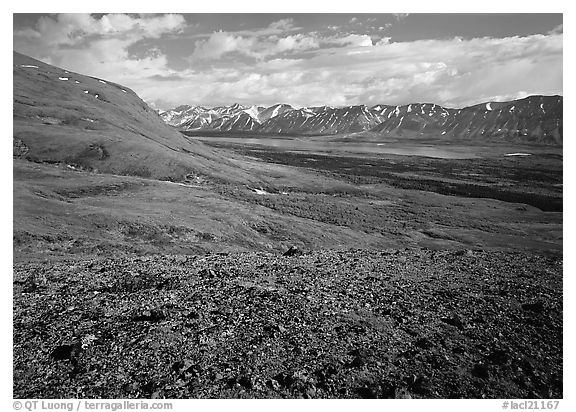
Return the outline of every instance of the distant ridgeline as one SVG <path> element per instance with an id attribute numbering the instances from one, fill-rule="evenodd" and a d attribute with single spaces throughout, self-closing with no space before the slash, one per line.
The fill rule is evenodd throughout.
<path id="1" fill-rule="evenodd" d="M 180 129 L 190 131 L 243 132 L 270 134 L 291 134 L 328 135 L 363 132 L 392 137 L 491 140 L 501 140 L 561 145 L 563 133 L 562 117 L 563 109 L 563 96 L 531 96 L 526 98 L 507 102 L 490 102 L 460 109 L 445 108 L 438 105 L 417 103 L 400 106 L 378 105 L 370 107 L 362 105 L 336 108 L 327 106 L 311 107 L 297 109 L 287 104 L 278 104 L 270 107 L 233 105 L 210 108 L 185 105 L 159 113 L 165 122 Z"/>

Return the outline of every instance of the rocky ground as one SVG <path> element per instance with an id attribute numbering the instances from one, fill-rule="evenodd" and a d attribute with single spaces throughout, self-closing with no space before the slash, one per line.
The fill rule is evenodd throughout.
<path id="1" fill-rule="evenodd" d="M 561 398 L 563 394 L 562 254 L 467 250 L 437 251 L 415 248 L 403 250 L 361 251 L 314 251 L 287 257 L 266 253 L 212 254 L 201 256 L 150 256 L 64 261 L 56 263 L 14 263 L 14 292 L 14 391 L 15 398 L 226 398 Z"/>

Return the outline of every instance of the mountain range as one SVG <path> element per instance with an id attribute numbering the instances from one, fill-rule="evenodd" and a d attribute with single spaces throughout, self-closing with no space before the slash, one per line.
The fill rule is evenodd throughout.
<path id="1" fill-rule="evenodd" d="M 169 125 L 188 131 L 249 132 L 253 133 L 272 134 L 332 135 L 365 132 L 371 132 L 384 137 L 463 139 L 501 139 L 511 141 L 551 144 L 562 144 L 563 132 L 562 118 L 563 114 L 563 96 L 544 96 L 538 95 L 506 102 L 488 102 L 460 109 L 446 108 L 432 103 L 415 103 L 399 106 L 381 104 L 372 106 L 359 105 L 343 107 L 323 106 L 296 108 L 286 104 L 278 104 L 268 107 L 235 104 L 210 108 L 199 106 L 182 105 L 170 110 L 158 112 L 163 120 Z"/>

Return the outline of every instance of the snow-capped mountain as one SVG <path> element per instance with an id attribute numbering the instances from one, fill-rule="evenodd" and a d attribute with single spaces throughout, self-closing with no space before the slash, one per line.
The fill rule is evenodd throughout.
<path id="1" fill-rule="evenodd" d="M 339 108 L 323 106 L 287 111 L 270 119 L 261 126 L 258 131 L 269 133 L 325 134 L 337 134 L 364 131 L 376 126 L 381 123 L 381 119 L 378 113 L 371 111 L 365 106 L 354 106 Z"/>
<path id="2" fill-rule="evenodd" d="M 203 129 L 221 131 L 253 131 L 259 129 L 262 124 L 269 119 L 278 115 L 294 109 L 293 107 L 285 104 L 278 104 L 270 107 L 254 106 L 244 106 L 236 103 L 230 106 L 220 106 L 211 108 L 207 108 L 200 106 L 193 107 L 188 105 L 183 105 L 167 111 L 159 113 L 166 123 L 185 130 L 199 130 Z"/>
<path id="3" fill-rule="evenodd" d="M 480 139 L 484 137 L 512 139 L 545 143 L 562 144 L 562 116 L 563 98 L 559 96 L 531 96 L 523 99 L 507 102 L 490 102 L 460 109 L 449 109 L 433 104 L 413 104 L 402 106 L 377 106 L 371 109 L 380 109 L 380 115 L 386 117 L 384 121 L 370 130 L 386 135 L 415 137 L 422 136 L 442 136 L 448 138 Z"/>
<path id="4" fill-rule="evenodd" d="M 552 144 L 562 144 L 562 116 L 563 100 L 562 96 L 531 96 L 523 99 L 506 102 L 489 102 L 459 109 L 447 108 L 431 103 L 415 103 L 401 106 L 377 105 L 370 107 L 362 105 L 335 108 L 324 106 L 297 109 L 289 105 L 279 104 L 270 107 L 233 105 L 211 108 L 183 106 L 161 113 L 161 117 L 169 124 L 184 130 L 247 131 L 258 133 L 328 135 L 363 132 L 371 132 L 385 136 L 397 137 L 426 138 L 430 137 L 450 139 L 460 138 L 467 139 L 493 138 Z"/>

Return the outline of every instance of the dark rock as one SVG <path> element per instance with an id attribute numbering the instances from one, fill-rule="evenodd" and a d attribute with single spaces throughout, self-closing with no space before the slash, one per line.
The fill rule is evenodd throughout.
<path id="1" fill-rule="evenodd" d="M 154 309 L 150 310 L 147 310 L 143 311 L 139 314 L 135 315 L 133 318 L 134 321 L 144 321 L 157 322 L 162 320 L 166 318 L 165 314 L 162 310 L 158 309 Z"/>
<path id="2" fill-rule="evenodd" d="M 281 372 L 273 377 L 273 379 L 277 381 L 281 386 L 285 387 L 289 387 L 295 383 L 296 379 L 291 374 L 283 372 Z"/>
<path id="3" fill-rule="evenodd" d="M 361 387 L 356 389 L 356 393 L 361 397 L 365 399 L 374 399 L 377 397 L 375 392 L 371 387 L 367 386 L 366 386 Z"/>
<path id="4" fill-rule="evenodd" d="M 449 317 L 445 317 L 441 318 L 441 321 L 445 323 L 456 327 L 459 329 L 464 329 L 464 323 L 461 318 L 457 315 L 456 314 Z"/>
<path id="5" fill-rule="evenodd" d="M 411 381 L 409 387 L 410 390 L 415 393 L 421 395 L 428 395 L 430 392 L 428 379 L 426 377 L 422 376 L 414 376 Z"/>
<path id="6" fill-rule="evenodd" d="M 181 360 L 179 361 L 177 361 L 172 364 L 172 370 L 176 372 L 180 372 L 184 366 L 185 362 Z"/>
<path id="7" fill-rule="evenodd" d="M 58 360 L 68 360 L 72 361 L 78 358 L 81 351 L 81 346 L 80 342 L 74 342 L 74 343 L 59 345 L 52 351 L 50 355 L 53 359 Z"/>
<path id="8" fill-rule="evenodd" d="M 264 326 L 263 331 L 273 336 L 276 336 L 276 334 L 286 332 L 286 328 L 281 325 L 273 324 L 269 324 Z"/>
<path id="9" fill-rule="evenodd" d="M 432 342 L 428 339 L 424 337 L 422 338 L 420 338 L 414 342 L 414 345 L 422 349 L 429 349 L 433 346 Z"/>
<path id="10" fill-rule="evenodd" d="M 303 252 L 295 246 L 291 246 L 286 252 L 284 252 L 283 256 L 289 256 L 287 257 L 294 256 L 298 256 L 303 254 Z"/>
<path id="11" fill-rule="evenodd" d="M 215 271 L 209 268 L 205 268 L 198 272 L 202 277 L 213 278 L 217 275 Z"/>
<path id="12" fill-rule="evenodd" d="M 393 399 L 395 398 L 396 390 L 396 385 L 393 384 L 389 382 L 384 382 L 380 384 L 380 392 L 381 396 L 379 397 L 386 399 Z"/>
<path id="13" fill-rule="evenodd" d="M 544 309 L 544 303 L 541 301 L 537 301 L 533 303 L 528 303 L 522 304 L 522 309 L 529 311 L 531 311 L 537 313 L 542 313 Z"/>
<path id="14" fill-rule="evenodd" d="M 20 282 L 24 284 L 23 291 L 29 293 L 38 291 L 41 288 L 45 287 L 46 283 L 46 281 L 45 277 L 35 274 L 31 274 L 22 282 Z"/>
<path id="15" fill-rule="evenodd" d="M 319 387 L 321 387 L 325 388 L 327 382 L 333 375 L 337 374 L 338 370 L 337 366 L 332 365 L 334 364 L 329 364 L 324 367 L 319 369 L 317 369 L 314 373 L 315 378 L 316 376 L 317 382 Z"/>
<path id="16" fill-rule="evenodd" d="M 370 355 L 370 351 L 366 349 L 362 348 L 355 348 L 357 349 L 350 350 L 348 353 L 348 355 L 355 356 L 366 357 Z"/>
<path id="17" fill-rule="evenodd" d="M 190 311 L 184 316 L 189 319 L 199 319 L 200 317 L 198 313 L 194 311 Z"/>
<path id="18" fill-rule="evenodd" d="M 455 354 L 464 354 L 466 351 L 465 347 L 461 346 L 457 346 L 453 348 L 452 351 Z"/>
<path id="19" fill-rule="evenodd" d="M 476 363 L 473 368 L 471 372 L 473 376 L 483 379 L 488 379 L 490 376 L 489 370 L 488 366 L 482 363 Z"/>
<path id="20" fill-rule="evenodd" d="M 498 365 L 503 365 L 507 363 L 510 358 L 509 353 L 505 350 L 500 349 L 492 351 L 487 357 L 487 360 L 492 363 Z"/>
<path id="21" fill-rule="evenodd" d="M 348 356 L 349 355 L 353 356 L 353 360 L 348 364 L 349 367 L 358 368 L 362 367 L 366 364 L 366 360 L 368 359 L 370 355 L 370 351 L 367 350 L 363 348 L 357 348 L 348 352 Z"/>
<path id="22" fill-rule="evenodd" d="M 241 375 L 243 376 L 238 377 L 237 381 L 239 384 L 247 389 L 252 389 L 253 387 L 253 382 L 252 377 L 245 375 Z"/>
<path id="23" fill-rule="evenodd" d="M 364 359 L 360 356 L 356 356 L 349 364 L 349 366 L 355 368 L 359 368 L 365 365 L 365 363 Z"/>
<path id="24" fill-rule="evenodd" d="M 145 394 L 147 394 L 151 396 L 155 389 L 157 385 L 156 384 L 154 381 L 149 381 L 140 387 Z"/>

